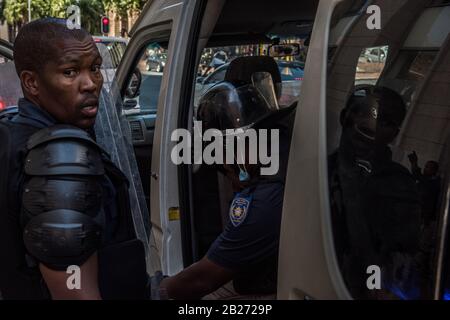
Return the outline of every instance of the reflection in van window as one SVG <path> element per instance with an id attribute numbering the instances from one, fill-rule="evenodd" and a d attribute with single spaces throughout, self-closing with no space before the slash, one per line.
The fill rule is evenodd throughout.
<path id="1" fill-rule="evenodd" d="M 227 72 L 232 61 L 238 58 L 250 61 L 245 57 L 254 57 L 253 64 L 257 65 L 259 60 L 255 57 L 261 57 L 263 62 L 269 50 L 269 44 L 263 43 L 239 46 L 232 46 L 205 48 L 202 53 L 200 63 L 198 67 L 196 86 L 195 88 L 194 103 L 195 109 L 197 108 L 199 99 L 213 86 L 219 82 L 226 80 Z M 304 73 L 304 66 L 306 58 L 307 48 L 304 37 L 290 38 L 282 39 L 286 42 L 289 41 L 297 43 L 301 50 L 295 55 L 284 57 L 277 57 L 273 58 L 277 65 L 277 70 L 269 70 L 274 74 L 278 74 L 274 78 L 280 82 L 279 98 L 278 101 L 282 106 L 289 106 L 293 103 L 299 100 Z M 242 73 L 245 73 L 247 69 L 242 66 Z M 250 62 L 246 62 L 242 64 L 247 66 Z"/>
<path id="2" fill-rule="evenodd" d="M 16 72 L 15 66 L 13 61 L 0 56 L 0 111 L 12 106 L 16 106 L 19 98 L 22 97 L 22 91 L 19 79 Z"/>
<path id="3" fill-rule="evenodd" d="M 342 277 L 353 299 L 433 299 L 435 291 L 445 292 L 446 284 L 435 281 L 440 261 L 448 261 L 442 257 L 446 247 L 441 246 L 438 239 L 442 237 L 443 213 L 449 201 L 443 201 L 443 191 L 448 185 L 448 174 L 450 118 L 450 98 L 449 93 L 450 77 L 449 44 L 442 41 L 432 48 L 405 47 L 405 38 L 410 43 L 433 32 L 448 32 L 441 23 L 430 23 L 423 29 L 414 26 L 436 8 L 427 8 L 425 4 L 412 7 L 410 1 L 373 1 L 384 13 L 383 29 L 376 31 L 366 29 L 366 15 L 359 16 L 337 45 L 330 43 L 334 50 L 328 69 L 327 88 L 327 125 L 330 208 L 335 246 Z M 348 13 L 343 13 L 352 1 L 345 1 L 337 6 L 332 20 L 337 24 L 343 19 L 348 19 Z M 379 286 L 369 286 L 367 269 L 372 266 L 380 267 Z M 443 278 L 448 279 L 447 271 L 443 271 Z M 444 13 L 448 7 L 441 7 Z"/>
<path id="4" fill-rule="evenodd" d="M 363 49 L 361 54 L 358 60 L 358 64 L 356 68 L 355 85 L 368 84 L 376 84 L 385 66 L 388 49 L 388 46 L 382 46 L 384 47 L 379 47 Z"/>
<path id="5" fill-rule="evenodd" d="M 130 80 L 129 89 L 136 85 L 135 81 L 139 87 L 134 97 L 130 97 L 126 96 L 126 104 L 130 104 L 134 108 L 129 108 L 123 112 L 127 114 L 142 113 L 140 114 L 156 113 L 158 105 L 159 97 L 163 75 L 164 74 L 167 61 L 167 47 L 163 47 L 163 43 L 153 42 L 148 44 L 139 59 L 135 70 L 140 73 L 140 80 L 137 82 L 134 75 Z"/>
<path id="6" fill-rule="evenodd" d="M 406 61 L 398 75 L 398 79 L 406 80 L 411 81 L 416 81 L 423 80 L 428 72 L 433 62 L 436 57 L 436 52 L 432 52 L 426 51 L 427 52 L 415 51 L 405 51 L 405 59 Z"/>

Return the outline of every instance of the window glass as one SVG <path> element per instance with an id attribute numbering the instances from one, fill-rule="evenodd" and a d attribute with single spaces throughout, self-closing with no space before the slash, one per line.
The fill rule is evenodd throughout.
<path id="1" fill-rule="evenodd" d="M 119 42 L 111 42 L 105 43 L 107 48 L 110 52 L 112 57 L 113 68 L 117 68 L 124 53 L 126 48 L 126 44 L 123 42 L 117 41 Z"/>
<path id="2" fill-rule="evenodd" d="M 388 49 L 388 46 L 381 46 L 383 47 L 371 48 L 365 48 L 363 49 L 359 58 L 358 63 L 356 68 L 355 85 L 370 84 L 375 85 L 380 77 L 383 70 L 385 66 Z"/>
<path id="3" fill-rule="evenodd" d="M 0 55 L 0 111 L 12 106 L 16 106 L 19 98 L 22 97 L 22 92 L 20 82 L 16 72 L 14 62 Z"/>
<path id="4" fill-rule="evenodd" d="M 282 81 L 301 81 L 303 80 L 304 72 L 302 68 L 298 65 L 293 64 L 289 65 L 290 64 L 284 64 L 280 63 L 279 66 L 280 73 L 281 75 Z"/>
<path id="5" fill-rule="evenodd" d="M 110 89 L 110 87 L 115 75 L 115 73 L 125 51 L 126 47 L 126 42 L 122 40 L 118 40 L 114 41 L 112 40 L 108 41 L 94 38 L 96 45 L 103 60 L 101 70 L 104 80 L 104 87 L 108 92 Z"/>
<path id="6" fill-rule="evenodd" d="M 124 106 L 125 113 L 156 113 L 157 109 L 161 85 L 167 61 L 167 49 L 163 46 L 167 45 L 159 42 L 153 42 L 146 46 L 146 47 L 138 61 L 135 71 L 130 81 L 129 87 L 132 88 L 137 85 L 138 86 L 135 97 L 126 96 Z"/>
<path id="7" fill-rule="evenodd" d="M 268 49 L 270 44 L 253 44 L 249 45 L 234 46 L 207 48 L 203 50 L 198 68 L 195 90 L 195 95 L 194 106 L 197 107 L 199 99 L 213 86 L 217 83 L 226 80 L 226 76 L 229 65 L 234 59 L 242 57 L 250 57 L 267 56 Z M 277 65 L 278 72 L 281 79 L 281 84 L 278 104 L 282 106 L 288 106 L 299 100 L 301 85 L 304 75 L 304 65 L 306 58 L 307 48 L 304 44 L 305 38 L 289 38 L 281 41 L 287 43 L 295 43 L 300 45 L 300 51 L 298 55 L 279 58 L 273 58 Z"/>
<path id="8" fill-rule="evenodd" d="M 406 62 L 400 71 L 398 75 L 399 79 L 410 81 L 419 81 L 424 79 L 430 68 L 436 56 L 436 52 L 408 51 L 404 53 L 407 57 L 405 57 L 407 61 Z"/>
<path id="9" fill-rule="evenodd" d="M 382 81 L 382 85 L 387 86 L 394 89 L 401 94 L 408 107 L 412 104 L 412 100 L 416 98 L 418 86 L 426 80 L 427 75 L 431 68 L 438 54 L 438 50 L 423 51 L 419 50 L 401 50 L 398 55 L 396 62 L 386 76 Z"/>
<path id="10" fill-rule="evenodd" d="M 327 79 L 327 125 L 330 208 L 335 246 L 341 273 L 349 291 L 355 299 L 431 299 L 438 284 L 435 276 L 441 265 L 438 258 L 445 249 L 439 244 L 448 201 L 444 197 L 448 184 L 448 174 L 450 118 L 450 97 L 448 91 L 450 83 L 448 44 L 435 48 L 405 48 L 405 39 L 411 40 L 412 29 L 415 37 L 422 37 L 432 29 L 437 32 L 435 24 L 419 30 L 415 25 L 428 10 L 424 5 L 412 7 L 409 1 L 373 1 L 382 9 L 382 30 L 368 30 L 367 15 L 361 14 L 336 48 L 331 42 L 333 56 L 329 64 Z M 352 1 L 345 1 L 337 6 L 333 19 L 336 23 L 348 16 L 342 9 Z M 445 283 L 441 291 L 445 292 Z"/>

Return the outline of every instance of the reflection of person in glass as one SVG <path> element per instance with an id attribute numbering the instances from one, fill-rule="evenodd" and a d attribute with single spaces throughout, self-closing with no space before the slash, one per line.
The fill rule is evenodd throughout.
<path id="1" fill-rule="evenodd" d="M 395 139 L 398 134 L 406 113 L 405 105 L 402 99 L 396 92 L 384 87 L 367 86 L 354 92 L 341 115 L 342 133 L 339 150 L 331 156 L 330 171 L 333 221 L 335 232 L 336 247 L 344 277 L 350 291 L 355 298 L 405 299 L 418 297 L 416 265 L 420 227 L 420 204 L 417 189 L 413 178 L 407 169 L 401 165 L 392 161 L 392 152 L 388 145 Z M 381 290 L 368 290 L 366 282 L 370 275 L 366 274 L 367 266 L 376 265 L 381 268 Z"/>
<path id="2" fill-rule="evenodd" d="M 411 164 L 411 173 L 416 181 L 421 202 L 421 217 L 422 221 L 421 246 L 424 257 L 425 264 L 423 266 L 423 272 L 424 276 L 423 283 L 423 287 L 429 291 L 433 288 L 430 287 L 433 267 L 433 257 L 436 245 L 436 233 L 438 204 L 441 190 L 441 179 L 438 174 L 439 170 L 439 163 L 431 160 L 426 162 L 423 171 L 418 164 L 418 156 L 414 150 L 408 157 Z"/>
<path id="3" fill-rule="evenodd" d="M 436 215 L 437 205 L 439 197 L 441 184 L 441 180 L 438 174 L 439 168 L 439 164 L 435 161 L 427 161 L 423 170 L 418 165 L 418 157 L 415 151 L 408 156 L 411 164 L 411 171 L 417 182 L 422 203 L 422 213 L 424 225 L 428 226 L 428 225 L 436 220 Z"/>

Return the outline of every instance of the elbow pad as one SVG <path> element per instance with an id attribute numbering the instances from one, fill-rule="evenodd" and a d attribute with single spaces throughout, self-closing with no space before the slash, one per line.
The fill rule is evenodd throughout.
<path id="1" fill-rule="evenodd" d="M 26 248 L 30 255 L 51 269 L 64 270 L 70 265 L 82 265 L 99 247 L 101 243 L 103 226 L 101 221 L 102 203 L 102 189 L 100 180 L 105 174 L 101 155 L 102 150 L 90 137 L 86 131 L 71 126 L 63 125 L 59 125 L 48 128 L 42 129 L 30 137 L 27 146 L 28 152 L 25 162 L 25 180 L 22 199 L 22 213 L 21 218 L 24 229 L 23 237 Z"/>

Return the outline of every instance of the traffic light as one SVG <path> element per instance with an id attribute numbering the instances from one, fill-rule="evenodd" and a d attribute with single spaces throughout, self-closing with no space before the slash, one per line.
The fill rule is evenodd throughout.
<path id="1" fill-rule="evenodd" d="M 108 34 L 110 29 L 110 19 L 108 17 L 104 16 L 101 19 L 101 32 L 104 34 Z"/>

